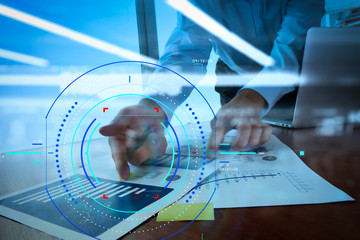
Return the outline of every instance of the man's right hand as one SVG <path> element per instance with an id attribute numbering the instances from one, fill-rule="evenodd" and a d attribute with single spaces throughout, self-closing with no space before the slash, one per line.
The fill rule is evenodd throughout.
<path id="1" fill-rule="evenodd" d="M 153 159 L 164 154 L 167 144 L 164 134 L 164 128 L 161 124 L 164 120 L 166 115 L 160 107 L 154 102 L 144 99 L 139 104 L 122 109 L 109 125 L 104 126 L 98 131 L 103 135 L 109 137 L 109 144 L 111 149 L 112 157 L 115 163 L 116 168 L 121 178 L 125 180 L 129 178 L 130 170 L 128 163 L 137 166 L 149 159 Z M 158 108 L 158 112 L 154 109 L 154 108 Z"/>
<path id="2" fill-rule="evenodd" d="M 212 132 L 210 136 L 208 152 L 214 152 L 215 149 L 219 149 L 219 145 L 223 140 L 226 133 L 233 129 L 236 129 L 238 133 L 236 138 L 232 145 L 232 149 L 240 149 L 248 145 L 254 146 L 258 146 L 263 144 L 270 140 L 272 132 L 272 129 L 270 125 L 263 123 L 258 114 L 265 105 L 265 99 L 259 94 L 253 90 L 249 89 L 245 89 L 241 93 L 237 95 L 228 103 L 221 107 L 221 108 L 216 115 L 216 126 L 214 118 L 211 122 Z M 214 158 L 215 154 L 209 154 L 208 158 Z"/>

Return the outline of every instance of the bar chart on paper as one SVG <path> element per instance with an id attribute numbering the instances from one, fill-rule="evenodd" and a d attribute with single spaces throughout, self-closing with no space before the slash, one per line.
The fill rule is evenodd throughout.
<path id="1" fill-rule="evenodd" d="M 78 175 L 78 181 L 74 176 L 63 182 L 59 181 L 49 184 L 46 191 L 45 186 L 38 187 L 0 200 L 0 205 L 31 216 L 75 231 L 80 231 L 74 227 L 63 217 L 61 217 L 53 202 L 63 214 L 84 231 L 94 236 L 98 236 L 121 221 L 131 217 L 134 211 L 139 211 L 154 202 L 160 199 L 172 191 L 174 189 L 138 184 L 128 183 L 99 178 L 100 184 L 93 179 L 95 187 L 91 184 L 85 176 Z M 95 218 L 97 222 L 102 222 L 102 227 L 94 227 L 90 224 Z M 110 209 L 117 209 L 122 211 L 114 211 Z"/>

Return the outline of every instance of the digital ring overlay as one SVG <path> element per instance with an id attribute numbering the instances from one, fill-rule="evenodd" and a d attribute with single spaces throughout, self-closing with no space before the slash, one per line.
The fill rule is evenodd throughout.
<path id="1" fill-rule="evenodd" d="M 83 76 L 97 69 L 107 66 L 115 64 L 128 63 L 132 63 L 152 65 L 166 70 L 171 72 L 176 75 L 180 77 L 191 85 L 200 94 L 207 104 L 213 114 L 215 123 L 216 125 L 216 116 L 213 110 L 208 102 L 202 93 L 190 82 L 185 78 L 179 74 L 170 69 L 163 66 L 152 63 L 141 61 L 118 61 L 99 66 L 92 69 L 86 72 L 78 77 L 65 87 L 63 91 L 59 94 L 52 104 L 50 108 L 45 117 L 46 121 L 46 153 L 48 148 L 47 143 L 47 119 L 51 110 L 56 102 L 63 93 L 75 82 Z M 47 153 L 46 155 L 46 191 L 50 199 L 56 208 L 65 219 L 76 228 L 85 234 L 94 238 L 99 239 L 85 232 L 79 228 L 68 219 L 61 211 L 57 206 L 53 200 L 47 188 Z M 183 230 L 188 227 L 191 223 L 197 219 L 207 206 L 211 200 L 216 190 L 216 185 L 212 194 L 208 202 L 200 212 L 194 219 L 181 229 L 167 237 L 163 238 L 164 239 L 170 238 Z M 204 146 L 204 160 L 206 160 L 206 145 L 205 138 L 203 135 L 203 131 L 200 131 L 203 142 Z M 190 159 L 190 154 L 189 141 L 184 127 L 179 118 L 178 120 L 182 126 L 187 138 L 188 143 L 189 155 Z M 60 127 L 57 140 L 56 147 L 59 147 L 59 143 L 62 130 Z M 72 110 L 68 110 L 68 114 L 66 114 L 64 119 L 60 126 L 63 127 L 67 117 L 68 117 Z M 59 178 L 62 178 L 58 159 L 56 159 L 57 167 L 59 175 Z M 100 124 L 99 122 L 91 134 L 87 147 L 87 151 L 89 150 L 89 146 L 90 140 L 92 135 L 96 129 Z M 87 129 L 83 139 L 85 139 L 86 134 L 89 129 L 96 119 L 94 119 Z M 73 167 L 76 177 L 83 190 L 86 192 L 76 175 L 75 168 Z M 100 103 L 109 99 L 118 96 L 114 96 L 97 103 L 92 109 Z M 80 122 L 76 129 L 77 130 L 81 122 L 84 118 L 91 110 L 91 108 L 85 115 Z M 154 100 L 167 108 L 171 111 L 167 106 L 160 102 L 155 99 Z M 203 129 L 199 121 L 197 121 L 200 130 Z M 71 150 L 71 160 L 73 155 L 72 153 L 73 143 L 72 141 Z M 58 149 L 55 150 L 56 154 L 55 157 L 58 158 Z M 191 106 L 190 108 L 188 103 L 185 107 L 189 107 L 189 111 L 192 111 Z M 196 186 L 191 194 L 194 194 L 197 188 Z M 189 164 L 189 159 L 188 164 L 184 177 L 185 177 Z M 169 125 L 176 135 L 175 131 L 169 123 Z M 81 151 L 83 150 L 83 140 L 82 142 Z M 196 115 L 193 119 L 197 120 Z M 64 183 L 63 178 L 60 182 Z M 66 188 L 65 183 L 62 187 Z M 195 112 L 192 112 L 192 115 L 195 115 Z M 200 175 L 199 182 L 202 179 Z M 161 203 L 157 205 L 159 205 L 166 201 L 167 199 Z M 192 198 L 190 193 L 189 199 Z M 151 98 L 147 96 L 143 96 L 143 97 Z M 79 103 L 75 102 L 74 104 L 76 105 Z M 74 109 L 73 105 L 70 109 Z M 216 167 L 216 159 L 215 161 L 215 169 Z M 182 182 L 181 182 L 177 189 L 179 188 Z M 197 182 L 197 186 L 201 183 Z M 190 200 L 186 200 L 187 204 Z M 204 165 L 201 169 L 204 170 Z M 75 130 L 74 137 L 75 137 L 76 132 Z M 77 203 L 75 200 L 74 202 L 76 205 Z M 95 176 L 93 177 L 98 181 Z M 178 117 L 174 113 L 174 116 Z M 73 159 L 71 164 L 73 165 Z M 71 197 L 70 193 L 68 197 Z M 135 212 L 133 211 L 127 211 L 130 212 Z M 180 147 L 178 149 L 180 152 Z M 176 175 L 174 174 L 172 178 Z M 119 210 L 111 209 L 117 211 Z M 205 165 L 205 162 L 202 164 Z M 81 165 L 84 167 L 84 164 Z M 201 175 L 203 175 L 202 171 Z M 175 190 L 173 194 L 176 192 Z M 216 156 L 216 149 L 215 154 Z M 215 134 L 216 137 L 216 131 Z M 179 158 L 178 161 L 179 164 Z"/>
<path id="2" fill-rule="evenodd" d="M 190 150 L 188 137 L 184 127 L 177 115 L 176 116 L 174 112 L 172 112 L 182 126 L 183 130 L 186 135 L 188 147 L 188 159 L 187 168 L 179 186 L 173 192 L 169 197 L 157 205 L 150 208 L 137 211 L 124 211 L 116 209 L 111 208 L 102 204 L 95 199 L 85 190 L 77 176 L 75 169 L 75 167 L 73 161 L 73 145 L 77 131 L 81 123 L 88 113 L 97 106 L 102 103 L 113 98 L 122 96 L 133 95 L 142 96 L 140 97 L 148 98 L 161 104 L 167 108 L 171 111 L 171 109 L 164 104 L 157 100 L 153 98 L 144 95 L 136 94 L 121 94 L 119 95 L 113 96 L 103 100 L 98 103 L 87 112 L 80 121 L 75 131 L 72 142 L 71 147 L 71 160 L 74 173 L 78 182 L 82 188 L 87 194 L 87 195 L 100 205 L 111 210 L 119 212 L 130 213 L 140 212 L 149 210 L 154 208 L 160 205 L 166 201 L 179 189 L 185 178 L 186 174 L 188 170 L 190 158 Z M 177 167 L 171 180 L 172 180 L 175 175 L 177 171 L 180 160 L 180 154 L 178 154 L 178 158 Z M 166 121 L 170 125 L 175 134 L 175 131 L 167 119 Z M 92 183 L 88 176 L 86 175 L 88 179 L 91 183 Z M 178 151 L 180 152 L 180 145 Z M 94 118 L 93 123 L 95 119 Z M 84 164 L 83 167 L 84 169 Z M 169 183 L 171 182 L 170 180 Z"/>
<path id="3" fill-rule="evenodd" d="M 83 143 L 86 135 L 91 125 L 95 122 L 96 118 L 90 123 L 90 124 L 85 133 L 82 139 L 81 153 L 81 157 L 82 157 Z M 97 128 L 100 124 L 99 122 L 96 127 L 94 129 L 91 134 L 88 142 L 87 153 L 89 153 L 89 147 L 92 135 Z M 93 175 L 93 177 L 98 181 L 96 182 L 100 183 L 97 179 L 95 175 L 93 174 L 89 160 L 89 154 L 87 154 L 88 162 L 88 166 Z M 176 136 L 176 133 L 173 128 L 171 124 L 166 120 L 169 125 L 173 130 Z M 85 173 L 87 176 L 86 169 L 85 171 L 83 160 L 82 162 L 82 166 Z M 179 142 L 177 139 L 178 147 L 180 150 Z M 89 183 L 93 184 L 89 178 L 88 177 Z M 194 118 L 196 121 L 198 118 L 196 115 Z M 173 178 L 173 177 L 172 177 L 168 184 L 166 185 L 169 185 L 169 184 Z M 207 143 L 204 141 L 203 142 L 204 146 Z M 173 175 L 174 176 L 175 176 L 177 170 L 176 170 Z M 203 141 L 205 137 L 203 135 L 202 137 Z M 169 168 L 169 173 L 171 172 L 170 171 L 172 167 Z M 193 113 L 192 111 L 192 115 L 195 115 L 194 111 Z M 199 120 L 198 122 L 197 120 L 197 124 L 200 124 Z M 199 129 L 202 129 L 201 125 L 200 127 L 199 125 Z M 199 133 L 203 134 L 203 130 Z M 206 150 L 206 146 L 202 147 Z M 195 194 L 194 190 L 191 194 Z M 74 197 L 70 200 L 74 201 Z M 191 111 L 193 109 L 189 108 L 190 112 Z M 167 176 L 166 176 L 162 182 L 166 179 Z M 190 200 L 193 197 L 189 196 Z M 186 200 L 187 204 L 190 201 Z M 140 95 L 144 98 L 146 96 Z M 68 114 L 66 114 L 66 119 L 68 116 Z M 173 150 L 173 159 L 174 157 L 174 152 Z M 106 98 L 105 100 L 101 102 L 103 102 L 107 100 Z M 171 139 L 171 135 L 169 133 L 169 135 Z M 201 176 L 204 173 L 200 173 Z M 76 200 L 74 204 L 77 204 Z M 203 164 L 205 167 L 205 162 Z M 77 105 L 77 102 L 74 104 Z M 185 105 L 188 107 L 188 104 Z M 59 168 L 59 165 L 56 166 Z M 204 167 L 201 169 L 204 170 Z M 201 180 L 201 177 L 198 179 Z M 127 95 L 129 94 L 125 94 L 123 95 Z M 69 110 L 70 114 L 71 110 Z M 205 156 L 206 152 L 204 152 Z M 197 187 L 195 187 L 196 191 Z M 66 188 L 66 192 L 68 191 Z M 161 203 L 157 205 L 157 206 L 161 204 Z M 167 131 L 166 127 L 165 130 Z M 61 131 L 61 129 L 58 130 Z M 59 134 L 58 137 L 60 137 Z M 58 150 L 55 151 L 58 152 Z M 180 154 L 177 155 L 180 156 Z M 206 158 L 203 159 L 206 160 Z M 200 182 L 196 183 L 199 184 L 199 183 Z M 63 186 L 66 187 L 66 185 Z M 118 96 L 113 96 L 116 97 Z M 65 121 L 67 120 L 62 120 Z M 163 201 L 164 202 L 167 200 Z"/>
<path id="4" fill-rule="evenodd" d="M 166 120 L 167 122 L 174 132 L 176 138 L 177 138 L 176 133 L 171 124 Z M 90 124 L 89 126 L 91 126 L 94 122 L 95 118 Z M 90 170 L 91 171 L 92 171 L 91 169 L 90 162 L 88 166 Z M 178 147 L 180 150 L 179 142 L 177 139 Z M 173 177 L 172 177 L 168 184 L 166 185 L 169 185 L 169 184 L 173 178 Z M 176 170 L 173 175 L 174 176 L 176 175 Z M 169 172 L 170 174 L 171 167 L 169 168 Z M 196 115 L 195 117 L 195 121 L 197 119 Z M 200 133 L 203 134 L 202 130 Z M 174 158 L 174 154 L 175 155 L 173 151 L 173 156 Z M 166 176 L 163 181 L 165 180 L 167 176 Z M 142 95 L 141 97 L 146 97 Z M 200 126 L 199 128 L 201 129 L 202 127 Z M 88 154 L 87 154 L 88 157 L 90 155 Z M 203 175 L 203 173 L 199 174 L 202 175 Z M 199 124 L 200 124 L 199 120 L 198 123 Z M 91 138 L 92 137 L 90 137 L 89 142 Z M 195 193 L 193 190 L 193 194 Z M 190 199 L 192 198 L 190 195 Z M 157 206 L 161 204 L 161 203 L 157 205 Z M 191 115 L 194 115 L 194 111 L 193 114 Z M 167 131 L 166 127 L 165 130 Z M 165 187 L 166 188 L 168 186 L 165 186 Z M 191 109 L 192 108 L 188 109 L 191 110 Z M 89 129 L 89 128 L 90 127 L 86 128 Z M 86 134 L 87 133 L 83 134 L 86 135 Z M 170 135 L 169 135 L 170 137 L 172 136 Z M 180 154 L 177 155 L 180 156 Z M 84 166 L 83 163 L 82 166 Z M 111 217 L 111 215 L 108 216 Z M 95 126 L 95 128 L 94 131 L 96 128 Z M 203 169 L 204 171 L 204 166 Z M 172 196 L 168 197 L 169 198 Z M 167 200 L 163 201 L 164 202 Z M 106 101 L 105 99 L 104 101 Z M 205 146 L 204 148 L 206 148 Z M 87 152 L 89 153 L 89 151 Z M 199 180 L 201 180 L 200 178 Z M 118 219 L 120 219 L 119 217 Z M 141 217 L 140 219 L 142 219 Z M 84 140 L 84 137 L 83 138 Z M 204 140 L 204 137 L 203 138 Z M 89 146 L 89 143 L 88 144 Z M 95 179 L 95 176 L 94 177 Z M 90 206 L 91 208 L 91 205 Z"/>
<path id="5" fill-rule="evenodd" d="M 172 129 L 174 133 L 176 138 L 176 133 L 169 121 L 166 119 L 165 119 L 169 125 Z M 179 142 L 180 141 L 177 141 L 178 145 L 179 150 L 180 149 Z M 205 163 L 203 163 L 203 171 L 205 168 Z M 196 120 L 199 118 L 196 116 L 193 118 Z M 172 167 L 170 165 L 169 172 L 170 173 Z M 94 119 L 90 124 L 91 126 L 94 122 Z M 91 167 L 89 163 L 88 167 L 89 166 L 90 171 L 91 171 Z M 196 113 L 192 112 L 192 116 L 196 115 L 194 114 Z M 175 154 L 173 150 L 173 159 Z M 121 94 L 124 95 L 132 95 L 130 94 Z M 199 120 L 196 124 L 200 124 Z M 167 131 L 166 127 L 163 125 L 166 131 Z M 199 133 L 203 134 L 203 130 Z M 204 140 L 205 137 L 203 135 L 202 138 Z M 205 143 L 207 142 L 203 141 L 203 144 L 207 144 Z M 206 145 L 202 148 L 206 149 Z M 172 175 L 175 176 L 176 174 L 176 170 L 175 173 Z M 166 178 L 167 176 L 163 179 L 162 183 Z M 195 194 L 194 190 L 191 194 Z M 203 127 L 199 126 L 199 130 L 200 129 Z M 189 196 L 190 200 L 192 197 L 193 196 Z M 141 97 L 146 97 L 142 95 L 141 95 Z M 203 173 L 200 173 L 200 175 L 203 175 Z M 107 215 L 110 217 L 111 219 L 111 215 Z M 133 231 L 132 233 L 134 233 L 137 231 Z M 190 111 L 193 109 L 189 108 Z M 198 187 L 195 187 L 195 191 L 197 188 Z M 174 178 L 172 176 L 171 180 Z M 171 181 L 169 181 L 168 186 Z M 186 202 L 188 203 L 189 201 L 187 200 Z M 92 205 L 88 205 L 91 207 L 92 207 Z M 103 101 L 102 102 L 106 101 L 106 99 Z M 169 135 L 170 137 L 171 139 L 171 135 Z M 161 203 L 157 205 L 157 206 L 161 204 Z M 188 106 L 188 104 L 185 105 Z M 203 153 L 206 154 L 206 152 Z M 198 179 L 201 180 L 201 178 Z M 170 195 L 169 199 L 171 197 Z M 95 207 L 94 210 L 96 210 Z M 131 231 L 129 232 L 130 233 L 132 232 Z M 116 97 L 118 96 L 113 96 Z M 165 188 L 167 187 L 166 185 Z M 164 202 L 167 200 L 163 201 Z M 179 216 L 181 215 L 180 213 Z M 142 219 L 144 218 L 139 218 Z M 96 105 L 98 105 L 97 103 Z M 89 156 L 88 154 L 87 156 Z M 149 210 L 148 208 L 147 210 Z M 154 214 L 153 216 L 155 216 Z M 120 219 L 119 217 L 118 219 Z M 168 223 L 170 223 L 169 221 Z M 151 230 L 153 230 L 152 228 Z M 96 127 L 95 128 L 96 130 Z M 90 142 L 90 139 L 89 140 Z M 88 144 L 89 146 L 89 143 Z M 205 159 L 206 161 L 206 158 Z M 198 183 L 199 185 L 199 182 Z M 164 225 L 165 227 L 165 224 Z"/>
<path id="6" fill-rule="evenodd" d="M 88 166 L 89 166 L 90 171 L 92 171 L 90 163 Z M 88 147 L 91 139 L 91 135 L 89 139 L 88 145 Z M 94 122 L 94 119 L 90 124 L 91 126 Z M 113 216 L 110 215 L 106 215 L 109 216 L 110 218 Z M 90 182 L 86 185 L 89 186 Z M 91 203 L 89 206 L 90 207 L 92 207 Z M 169 173 L 171 169 L 170 167 L 169 171 Z M 96 211 L 96 210 L 94 207 L 93 209 Z M 139 218 L 140 220 L 144 218 Z M 171 127 L 172 127 L 170 123 L 169 123 Z M 95 127 L 96 128 L 92 131 L 95 132 L 93 131 L 97 128 Z M 92 177 L 97 178 L 95 176 Z M 72 201 L 75 199 L 71 199 Z M 122 218 L 118 218 L 119 220 Z M 93 222 L 89 220 L 91 223 Z M 90 127 L 86 128 L 89 129 L 89 128 Z M 88 131 L 87 129 L 86 133 Z M 85 133 L 84 135 L 86 135 Z M 89 152 L 88 150 L 87 152 Z M 87 156 L 89 156 L 88 154 Z M 88 204 L 87 202 L 86 204 Z M 116 218 L 115 216 L 114 218 Z M 143 96 L 142 95 L 142 97 L 143 97 Z M 67 116 L 66 115 L 66 117 L 67 117 Z M 63 124 L 62 123 L 62 125 L 63 125 Z M 99 124 L 98 123 L 98 125 L 99 125 Z M 175 134 L 176 134 L 176 133 L 175 132 Z M 84 137 L 83 138 L 84 140 Z M 82 140 L 82 142 L 83 142 L 83 141 Z M 177 140 L 177 142 L 178 142 L 178 141 Z M 83 167 L 83 164 L 82 165 Z M 174 175 L 175 175 L 175 174 L 174 173 Z M 84 183 L 83 182 L 83 184 L 84 184 Z M 68 200 L 69 200 L 69 199 L 68 198 Z M 75 211 L 75 208 L 74 209 Z M 99 212 L 99 211 L 98 210 L 98 212 Z M 102 213 L 102 212 L 101 211 L 101 213 Z M 84 218 L 85 218 L 85 217 L 84 216 Z M 124 221 L 124 218 L 123 219 Z M 168 223 L 169 223 L 169 222 L 168 221 Z M 96 225 L 96 224 L 95 223 L 95 225 Z M 116 231 L 117 231 L 117 230 L 116 229 Z M 129 231 L 129 233 L 130 233 L 130 232 Z"/>
<path id="7" fill-rule="evenodd" d="M 93 123 L 93 122 L 92 121 L 92 123 Z"/>

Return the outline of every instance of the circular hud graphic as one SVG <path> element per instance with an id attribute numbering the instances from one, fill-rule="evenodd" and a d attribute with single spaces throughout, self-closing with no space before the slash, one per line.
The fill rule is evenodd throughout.
<path id="1" fill-rule="evenodd" d="M 46 166 L 48 199 L 43 199 L 48 204 L 53 204 L 63 217 L 56 220 L 57 224 L 72 231 L 76 234 L 85 234 L 96 239 L 116 238 L 128 233 L 137 234 L 167 227 L 172 221 L 158 222 L 151 229 L 132 231 L 137 226 L 163 209 L 181 198 L 189 205 L 174 220 L 187 211 L 195 211 L 189 207 L 190 203 L 199 197 L 200 192 L 197 186 L 209 173 L 214 172 L 216 161 L 207 161 L 206 156 L 207 144 L 204 133 L 203 119 L 205 114 L 215 116 L 213 111 L 207 101 L 198 89 L 182 76 L 171 70 L 155 64 L 135 61 L 122 61 L 99 66 L 83 74 L 69 84 L 54 101 L 46 116 L 47 142 L 47 162 Z M 150 99 L 166 111 L 167 117 L 162 125 L 168 145 L 165 155 L 146 162 L 140 166 L 130 166 L 130 178 L 126 181 L 121 180 L 113 162 L 107 138 L 99 134 L 99 129 L 112 121 L 121 109 L 136 104 L 143 99 Z M 179 96 L 186 93 L 182 92 L 183 87 L 190 89 L 201 97 L 202 102 L 179 102 Z M 151 67 L 163 77 L 145 76 L 130 69 L 138 69 L 142 66 Z M 123 74 L 112 74 L 107 70 L 115 67 L 122 70 Z M 161 238 L 167 238 L 181 231 L 185 227 L 174 232 L 168 232 Z M 148 117 L 158 116 L 159 109 L 154 108 Z M 136 119 L 144 116 L 128 115 L 129 118 Z M 211 200 L 210 194 L 206 199 Z"/>

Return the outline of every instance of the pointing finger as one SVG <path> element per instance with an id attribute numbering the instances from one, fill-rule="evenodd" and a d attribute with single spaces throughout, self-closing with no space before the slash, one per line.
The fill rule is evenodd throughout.
<path id="1" fill-rule="evenodd" d="M 263 144 L 269 141 L 271 137 L 272 133 L 272 128 L 271 126 L 266 124 L 266 125 L 263 126 L 263 129 L 262 134 L 260 140 L 260 144 Z"/>
<path id="2" fill-rule="evenodd" d="M 127 153 L 126 149 L 123 143 L 124 140 L 125 142 L 125 136 L 122 136 L 118 137 L 110 137 L 109 140 L 109 144 L 111 149 L 112 155 L 112 157 L 115 163 L 116 168 L 121 178 L 127 180 L 130 174 L 130 169 L 128 164 Z"/>
<path id="3" fill-rule="evenodd" d="M 251 125 L 248 123 L 244 122 L 239 126 L 237 126 L 238 133 L 235 141 L 232 146 L 233 147 L 242 148 L 246 146 L 249 142 L 249 140 L 251 132 Z"/>
<path id="4" fill-rule="evenodd" d="M 220 125 L 216 124 L 218 126 L 214 126 L 214 127 L 211 133 L 208 146 L 208 151 L 215 151 L 217 148 L 218 150 L 219 145 L 223 140 L 226 133 L 226 131 L 224 127 Z M 214 158 L 216 156 L 213 154 L 208 154 L 209 159 L 210 158 Z"/>
<path id="5" fill-rule="evenodd" d="M 116 136 L 124 133 L 126 129 L 125 128 L 123 125 L 111 123 L 111 124 L 104 126 L 99 129 L 100 134 L 102 134 L 104 136 Z"/>
<path id="6" fill-rule="evenodd" d="M 252 127 L 251 134 L 249 139 L 249 143 L 251 146 L 255 146 L 259 145 L 262 133 L 263 128 L 262 128 L 261 124 L 254 124 Z"/>

